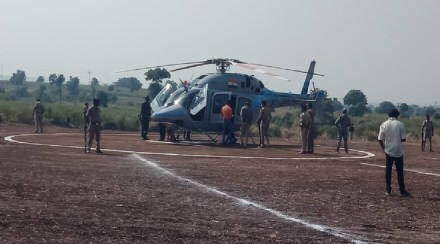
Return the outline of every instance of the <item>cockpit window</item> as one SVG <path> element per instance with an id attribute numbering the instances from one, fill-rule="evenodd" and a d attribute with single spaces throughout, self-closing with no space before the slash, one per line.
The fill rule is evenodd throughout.
<path id="1" fill-rule="evenodd" d="M 183 88 L 179 88 L 179 89 L 172 93 L 170 97 L 167 100 L 165 104 L 166 107 L 173 105 L 175 101 L 184 91 L 184 89 Z"/>
<path id="2" fill-rule="evenodd" d="M 183 93 L 177 98 L 175 103 L 178 104 L 182 105 L 183 107 L 188 108 L 192 101 L 199 92 L 199 90 L 192 90 L 186 93 Z"/>

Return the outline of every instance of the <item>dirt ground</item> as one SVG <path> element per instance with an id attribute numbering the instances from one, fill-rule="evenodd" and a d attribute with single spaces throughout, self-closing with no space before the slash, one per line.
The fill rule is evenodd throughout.
<path id="1" fill-rule="evenodd" d="M 422 153 L 418 144 L 405 144 L 405 177 L 407 188 L 412 194 L 411 198 L 399 197 L 395 170 L 393 174 L 393 196 L 385 196 L 384 169 L 384 156 L 376 142 L 351 141 L 349 154 L 334 152 L 334 141 L 317 140 L 315 154 L 299 155 L 300 141 L 273 140 L 271 148 L 258 149 L 254 145 L 246 149 L 235 147 L 223 147 L 211 144 L 205 135 L 193 134 L 194 143 L 166 143 L 157 141 L 158 134 L 150 134 L 151 141 L 142 141 L 137 133 L 104 131 L 102 137 L 103 154 L 84 153 L 84 138 L 81 130 L 46 126 L 45 134 L 33 134 L 33 127 L 25 125 L 2 123 L 0 129 L 0 243 L 351 243 L 440 243 L 440 155 L 436 150 Z"/>

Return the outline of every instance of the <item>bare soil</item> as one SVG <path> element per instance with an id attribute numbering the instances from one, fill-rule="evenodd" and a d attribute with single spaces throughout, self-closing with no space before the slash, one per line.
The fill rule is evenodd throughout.
<path id="1" fill-rule="evenodd" d="M 0 243 L 348 243 L 352 242 L 385 243 L 440 243 L 440 154 L 435 151 L 422 153 L 418 144 L 405 144 L 405 177 L 407 188 L 412 194 L 411 198 L 399 198 L 396 175 L 393 171 L 393 196 L 385 196 L 384 169 L 384 156 L 376 142 L 352 141 L 349 154 L 335 152 L 334 141 L 317 140 L 314 154 L 299 155 L 300 142 L 274 139 L 270 148 L 259 149 L 252 145 L 246 149 L 238 147 L 222 147 L 211 143 L 205 135 L 193 134 L 194 143 L 166 143 L 157 141 L 158 134 L 148 135 L 152 140 L 142 141 L 137 133 L 104 131 L 102 137 L 103 154 L 84 153 L 84 136 L 82 130 L 46 126 L 44 134 L 34 134 L 32 126 L 17 124 L 1 123 L 0 131 Z M 362 159 L 366 154 L 355 150 L 370 152 L 377 156 Z M 3 139 L 12 135 L 16 143 Z"/>

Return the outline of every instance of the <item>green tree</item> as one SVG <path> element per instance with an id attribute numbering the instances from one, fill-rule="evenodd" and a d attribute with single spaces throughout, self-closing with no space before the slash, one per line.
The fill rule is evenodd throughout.
<path id="1" fill-rule="evenodd" d="M 331 102 L 332 102 L 332 106 L 335 112 L 336 111 L 341 111 L 344 107 L 342 103 L 336 98 L 333 98 Z"/>
<path id="2" fill-rule="evenodd" d="M 65 78 L 63 74 L 58 75 L 54 74 L 51 74 L 49 77 L 50 84 L 58 88 L 59 88 L 59 92 L 60 104 L 62 103 L 62 85 L 65 81 Z"/>
<path id="3" fill-rule="evenodd" d="M 97 88 L 99 86 L 99 82 L 97 78 L 93 77 L 91 81 L 92 97 L 95 97 Z"/>
<path id="4" fill-rule="evenodd" d="M 400 106 L 400 112 L 403 113 L 407 114 L 409 112 L 409 108 L 410 109 L 408 104 L 406 103 L 402 103 Z"/>
<path id="5" fill-rule="evenodd" d="M 148 94 L 153 97 L 154 97 L 161 91 L 163 87 L 161 84 L 165 78 L 166 79 L 167 79 L 171 77 L 170 73 L 164 68 L 158 68 L 154 69 L 150 69 L 145 73 L 146 77 L 145 79 L 148 81 L 151 81 L 149 87 L 147 88 Z"/>
<path id="6" fill-rule="evenodd" d="M 44 78 L 43 76 L 39 76 L 35 82 L 39 82 L 43 83 L 45 79 Z"/>
<path id="7" fill-rule="evenodd" d="M 71 75 L 69 81 L 66 82 L 66 85 L 69 95 L 73 96 L 77 96 L 79 93 L 79 85 L 80 81 L 78 77 L 73 77 Z"/>
<path id="8" fill-rule="evenodd" d="M 335 108 L 333 106 L 333 102 L 336 100 L 328 98 L 328 94 L 327 91 L 323 90 L 324 93 L 323 98 L 320 104 L 316 104 L 315 108 L 316 110 L 316 117 L 317 123 L 329 125 L 334 123 L 333 113 L 335 112 Z"/>
<path id="9" fill-rule="evenodd" d="M 119 78 L 118 81 L 113 84 L 114 86 L 118 87 L 127 88 L 129 89 L 131 93 L 136 90 L 136 91 L 140 89 L 142 86 L 141 82 L 136 78 L 134 77 L 126 77 L 122 78 Z"/>
<path id="10" fill-rule="evenodd" d="M 152 80 L 152 83 L 162 83 L 163 79 L 166 79 L 171 77 L 170 73 L 164 68 L 157 68 L 155 69 L 151 69 L 149 70 L 145 73 L 146 77 L 145 79 L 148 81 Z"/>
<path id="11" fill-rule="evenodd" d="M 21 89 L 21 87 L 25 81 L 26 80 L 26 76 L 25 71 L 19 70 L 17 70 L 17 72 L 13 74 L 9 81 L 16 86 L 16 89 L 17 91 Z"/>
<path id="12" fill-rule="evenodd" d="M 391 109 L 395 108 L 395 105 L 392 103 L 388 101 L 384 101 L 380 103 L 378 107 L 375 108 L 375 112 L 381 114 L 388 114 L 388 113 Z"/>
<path id="13" fill-rule="evenodd" d="M 345 105 L 350 108 L 348 109 L 350 114 L 354 116 L 360 116 L 364 115 L 367 111 L 367 99 L 365 95 L 362 91 L 358 90 L 350 90 L 345 96 L 343 99 L 344 105 Z"/>
<path id="14" fill-rule="evenodd" d="M 108 94 L 104 91 L 99 91 L 97 95 L 97 96 L 100 101 L 100 105 L 104 107 L 107 107 L 108 106 L 109 98 Z"/>

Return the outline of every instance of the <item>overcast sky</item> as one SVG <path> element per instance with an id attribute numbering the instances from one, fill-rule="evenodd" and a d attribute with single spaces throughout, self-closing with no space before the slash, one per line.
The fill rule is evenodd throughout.
<path id="1" fill-rule="evenodd" d="M 200 61 L 212 58 L 233 58 L 252 63 L 259 63 L 289 68 L 307 70 L 310 60 L 317 60 L 315 72 L 326 75 L 314 78 L 315 86 L 328 91 L 329 96 L 341 100 L 350 89 L 357 89 L 364 92 L 370 104 L 377 104 L 382 101 L 423 105 L 434 105 L 439 101 L 440 79 L 439 71 L 440 57 L 440 0 L 368 0 L 363 1 L 347 0 L 271 0 L 124 0 L 77 0 L 73 1 L 53 0 L 0 0 L 0 60 L 3 75 L 10 75 L 19 69 L 25 71 L 28 77 L 47 76 L 54 73 L 80 77 L 81 83 L 87 84 L 89 73 L 103 83 L 111 83 L 122 77 L 135 76 L 144 83 L 144 71 L 114 74 L 119 70 L 174 63 Z M 254 74 L 274 90 L 299 93 L 305 76 L 302 74 L 266 69 L 293 80 L 289 83 L 233 66 L 231 72 Z M 172 73 L 172 79 L 188 79 L 207 72 L 215 72 L 215 67 L 210 66 Z"/>

